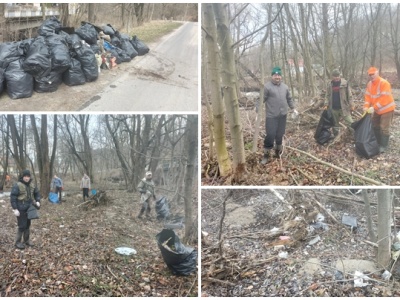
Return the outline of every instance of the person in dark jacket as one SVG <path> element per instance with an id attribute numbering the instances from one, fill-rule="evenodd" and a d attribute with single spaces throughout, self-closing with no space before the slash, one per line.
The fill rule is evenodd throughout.
<path id="1" fill-rule="evenodd" d="M 264 155 L 261 163 L 266 164 L 269 159 L 271 150 L 275 149 L 276 156 L 279 157 L 282 153 L 283 148 L 282 147 L 283 137 L 285 133 L 288 108 L 292 109 L 294 114 L 298 114 L 295 108 L 288 86 L 282 82 L 282 75 L 280 66 L 272 69 L 272 79 L 264 85 L 264 101 L 266 109 L 266 136 L 264 140 Z"/>
<path id="2" fill-rule="evenodd" d="M 10 200 L 12 208 L 14 213 L 17 218 L 18 228 L 16 237 L 15 246 L 19 249 L 23 249 L 27 246 L 35 246 L 30 240 L 30 231 L 31 221 L 28 217 L 27 211 L 31 204 L 32 204 L 38 208 L 40 208 L 40 194 L 38 189 L 32 181 L 31 174 L 29 170 L 24 170 L 19 178 L 18 182 L 13 185 L 10 196 Z M 24 243 L 22 243 L 22 238 L 23 236 Z"/>

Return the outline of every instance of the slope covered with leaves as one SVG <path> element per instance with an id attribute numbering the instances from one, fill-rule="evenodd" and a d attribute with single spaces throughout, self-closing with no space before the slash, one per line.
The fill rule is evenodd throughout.
<path id="1" fill-rule="evenodd" d="M 7 296 L 197 296 L 197 274 L 183 277 L 173 275 L 164 262 L 155 237 L 163 229 L 163 222 L 156 221 L 153 202 L 152 220 L 140 220 L 136 218 L 140 208 L 138 195 L 118 190 L 107 190 L 108 203 L 104 205 L 81 205 L 82 197 L 77 193 L 64 196 L 66 201 L 58 205 L 44 200 L 40 212 L 40 220 L 32 220 L 31 237 L 37 246 L 20 251 L 14 248 L 14 240 L 16 229 L 16 220 L 10 208 L 9 197 L 0 197 L 0 296 Z M 131 247 L 137 251 L 137 255 L 125 256 L 117 254 L 114 249 L 122 246 Z M 179 237 L 183 238 L 184 230 L 175 230 Z M 196 248 L 198 245 L 187 245 Z M 182 213 L 183 209 L 174 213 Z"/>
<path id="2" fill-rule="evenodd" d="M 291 185 L 301 186 L 305 185 L 324 186 L 338 185 L 345 186 L 375 185 L 380 183 L 393 186 L 400 184 L 400 176 L 397 171 L 400 167 L 399 155 L 400 151 L 400 133 L 397 129 L 400 125 L 400 118 L 395 116 L 392 129 L 388 152 L 369 159 L 361 158 L 356 154 L 354 138 L 348 129 L 341 129 L 340 137 L 327 145 L 322 146 L 316 143 L 314 136 L 322 110 L 321 108 L 312 108 L 304 106 L 298 108 L 300 116 L 293 121 L 289 116 L 284 141 L 284 149 L 281 159 L 275 158 L 265 166 L 260 164 L 263 154 L 263 140 L 265 136 L 264 116 L 260 125 L 260 135 L 257 141 L 257 151 L 252 154 L 253 139 L 256 116 L 255 109 L 240 108 L 240 115 L 242 123 L 247 172 L 239 182 L 234 181 L 232 176 L 220 177 L 216 157 L 210 157 L 210 139 L 206 106 L 202 106 L 202 145 L 201 149 L 202 171 L 202 185 L 251 185 L 255 186 L 274 185 L 284 186 Z M 226 135 L 228 151 L 232 159 L 232 153 L 228 123 L 226 122 Z M 357 111 L 362 111 L 362 103 L 360 99 L 357 103 Z M 369 182 L 357 175 L 365 176 L 373 181 Z M 359 119 L 359 113 L 352 116 L 354 121 Z M 333 165 L 342 169 L 335 169 Z"/>

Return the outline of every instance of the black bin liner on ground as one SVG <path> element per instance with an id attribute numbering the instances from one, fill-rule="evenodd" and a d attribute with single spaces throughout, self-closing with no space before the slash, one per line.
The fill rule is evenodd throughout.
<path id="1" fill-rule="evenodd" d="M 76 60 L 77 58 L 80 62 L 82 67 L 82 70 L 85 76 L 87 82 L 95 81 L 98 77 L 99 76 L 97 60 L 93 51 L 88 44 L 87 44 L 83 41 L 80 43 L 74 44 L 74 49 L 77 55 L 76 56 Z"/>
<path id="2" fill-rule="evenodd" d="M 119 58 L 121 62 L 129 62 L 131 61 L 131 57 L 127 54 L 127 52 L 117 47 L 114 49 L 112 50 L 115 50 L 118 55 Z M 112 51 L 111 53 L 113 53 Z"/>
<path id="3" fill-rule="evenodd" d="M 371 114 L 367 114 L 357 121 L 352 123 L 351 127 L 355 130 L 355 139 L 356 153 L 362 157 L 367 158 L 367 159 L 379 154 L 379 145 L 376 138 L 372 125 Z"/>
<path id="4" fill-rule="evenodd" d="M 0 96 L 1 94 L 2 93 L 4 89 L 5 76 L 4 72 L 5 73 L 4 69 L 0 68 Z"/>
<path id="5" fill-rule="evenodd" d="M 149 48 L 144 42 L 137 38 L 137 36 L 133 36 L 131 40 L 130 41 L 133 46 L 138 53 L 139 56 L 142 56 L 148 53 L 150 50 Z"/>
<path id="6" fill-rule="evenodd" d="M 41 77 L 35 77 L 34 80 L 34 89 L 36 92 L 43 93 L 55 92 L 58 88 L 59 86 L 62 82 L 62 74 L 56 71 L 51 71 L 49 75 Z"/>
<path id="7" fill-rule="evenodd" d="M 111 39 L 111 44 L 119 48 L 121 48 L 122 44 L 121 46 L 121 40 L 116 36 L 112 36 Z"/>
<path id="8" fill-rule="evenodd" d="M 170 215 L 169 207 L 167 199 L 164 195 L 163 197 L 162 197 L 156 201 L 155 207 L 157 216 L 157 220 L 163 220 L 167 219 Z"/>
<path id="9" fill-rule="evenodd" d="M 21 56 L 22 54 L 19 48 L 19 43 L 15 42 L 7 42 L 5 43 L 0 43 L 0 68 L 6 69 L 7 68 L 9 63 L 13 61 L 18 60 Z"/>
<path id="10" fill-rule="evenodd" d="M 114 33 L 116 32 L 114 28 L 113 29 L 112 25 L 108 24 L 104 26 L 103 27 L 103 31 L 105 35 L 109 35 L 110 37 L 116 34 Z"/>
<path id="11" fill-rule="evenodd" d="M 39 28 L 38 30 L 38 34 L 44 36 L 45 36 L 49 33 L 58 33 L 61 27 L 61 25 L 60 21 L 54 16 L 44 21 L 43 22 Z"/>
<path id="12" fill-rule="evenodd" d="M 10 62 L 5 72 L 5 76 L 8 96 L 12 99 L 27 98 L 32 96 L 33 92 L 33 76 L 25 72 L 22 67 L 23 62 L 22 58 L 14 61 Z"/>
<path id="13" fill-rule="evenodd" d="M 137 56 L 138 56 L 138 53 L 134 48 L 130 42 L 129 39 L 122 39 L 121 42 L 121 49 L 125 51 L 130 58 L 132 59 Z"/>
<path id="14" fill-rule="evenodd" d="M 49 49 L 43 36 L 39 36 L 34 40 L 30 46 L 28 52 L 27 50 L 26 58 L 23 63 L 23 68 L 25 71 L 33 76 L 37 76 L 41 77 L 49 74 L 51 70 L 51 57 Z"/>
<path id="15" fill-rule="evenodd" d="M 81 85 L 86 83 L 86 79 L 81 67 L 81 63 L 77 59 L 73 58 L 71 58 L 71 63 L 70 68 L 63 73 L 62 79 L 65 84 L 69 86 Z"/>
<path id="16" fill-rule="evenodd" d="M 173 230 L 169 229 L 163 229 L 160 233 L 156 235 L 157 242 L 162 255 L 165 262 L 174 275 L 183 275 L 187 276 L 196 271 L 197 251 L 192 248 L 184 246 L 180 241 L 178 237 Z M 162 245 L 166 242 L 166 246 Z"/>
<path id="17" fill-rule="evenodd" d="M 332 113 L 330 109 L 326 109 L 328 110 L 324 110 L 319 121 L 314 137 L 318 144 L 322 145 L 328 142 L 331 136 L 330 128 L 334 126 L 334 118 Z"/>
<path id="18" fill-rule="evenodd" d="M 48 34 L 46 37 L 46 41 L 50 51 L 52 60 L 52 71 L 55 72 L 62 73 L 70 67 L 71 59 L 67 42 L 64 36 L 56 34 Z"/>
<path id="19" fill-rule="evenodd" d="M 76 35 L 77 34 L 84 40 L 88 43 L 91 44 L 96 44 L 97 42 L 97 36 L 98 34 L 95 28 L 92 24 L 88 23 L 86 23 L 82 25 L 82 26 L 75 30 Z"/>

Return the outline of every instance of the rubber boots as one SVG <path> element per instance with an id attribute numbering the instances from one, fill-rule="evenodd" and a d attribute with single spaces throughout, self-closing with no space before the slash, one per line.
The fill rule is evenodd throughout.
<path id="1" fill-rule="evenodd" d="M 388 144 L 389 140 L 389 135 L 381 135 L 380 140 L 380 153 L 383 153 L 387 151 Z"/>
<path id="2" fill-rule="evenodd" d="M 20 249 L 24 249 L 25 247 L 23 243 L 22 242 L 22 238 L 23 232 L 21 232 L 18 228 L 17 232 L 15 244 L 16 248 Z"/>
<path id="3" fill-rule="evenodd" d="M 275 157 L 280 158 L 280 157 L 282 154 L 283 150 L 283 146 L 281 145 L 276 145 L 275 150 Z"/>
<path id="4" fill-rule="evenodd" d="M 270 149 L 264 149 L 264 155 L 262 160 L 261 163 L 262 164 L 264 165 L 268 163 L 270 154 Z"/>
<path id="5" fill-rule="evenodd" d="M 31 242 L 30 241 L 30 230 L 29 228 L 25 230 L 23 234 L 24 240 L 25 245 L 27 246 L 31 246 L 31 247 L 35 245 Z"/>

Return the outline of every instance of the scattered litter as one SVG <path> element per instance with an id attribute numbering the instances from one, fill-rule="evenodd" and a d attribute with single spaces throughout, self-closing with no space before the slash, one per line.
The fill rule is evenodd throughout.
<path id="1" fill-rule="evenodd" d="M 60 228 L 64 228 L 64 225 L 59 225 Z"/>
<path id="2" fill-rule="evenodd" d="M 335 275 L 335 280 L 343 280 L 344 277 L 342 272 L 338 270 L 336 270 Z"/>
<path id="3" fill-rule="evenodd" d="M 395 242 L 397 243 L 392 244 L 392 250 L 395 251 L 399 251 L 400 249 L 400 242 Z"/>
<path id="4" fill-rule="evenodd" d="M 270 232 L 276 232 L 280 230 L 279 228 L 275 227 L 271 229 Z"/>
<path id="5" fill-rule="evenodd" d="M 387 270 L 385 270 L 382 275 L 382 279 L 386 281 L 387 281 L 391 278 L 392 274 Z"/>
<path id="6" fill-rule="evenodd" d="M 137 254 L 137 251 L 135 249 L 127 247 L 119 247 L 115 249 L 115 253 L 116 251 L 117 253 L 122 255 L 126 255 L 128 256 L 133 254 Z"/>
<path id="7" fill-rule="evenodd" d="M 315 244 L 322 239 L 320 237 L 318 234 L 316 237 L 309 241 L 308 245 L 310 245 L 310 246 Z"/>
<path id="8" fill-rule="evenodd" d="M 281 258 L 285 259 L 288 258 L 288 252 L 284 251 L 280 252 L 279 251 L 278 257 Z"/>
<path id="9" fill-rule="evenodd" d="M 290 240 L 290 237 L 288 236 L 280 236 L 279 239 L 282 240 Z"/>
<path id="10" fill-rule="evenodd" d="M 354 276 L 354 287 L 364 287 L 369 285 L 368 283 L 364 283 L 364 280 L 368 280 L 369 278 L 369 277 L 365 275 L 361 272 L 359 271 L 355 271 Z"/>
<path id="11" fill-rule="evenodd" d="M 344 214 L 342 217 L 342 224 L 347 225 L 353 228 L 357 228 L 357 221 L 356 217 L 355 217 L 348 215 Z"/>
<path id="12" fill-rule="evenodd" d="M 316 222 L 323 222 L 325 219 L 324 215 L 323 215 L 320 213 L 318 213 L 316 217 Z"/>
<path id="13" fill-rule="evenodd" d="M 321 227 L 324 231 L 328 231 L 329 229 L 329 225 L 325 223 L 321 222 L 317 222 L 310 224 L 311 227 L 315 229 L 320 229 Z"/>

